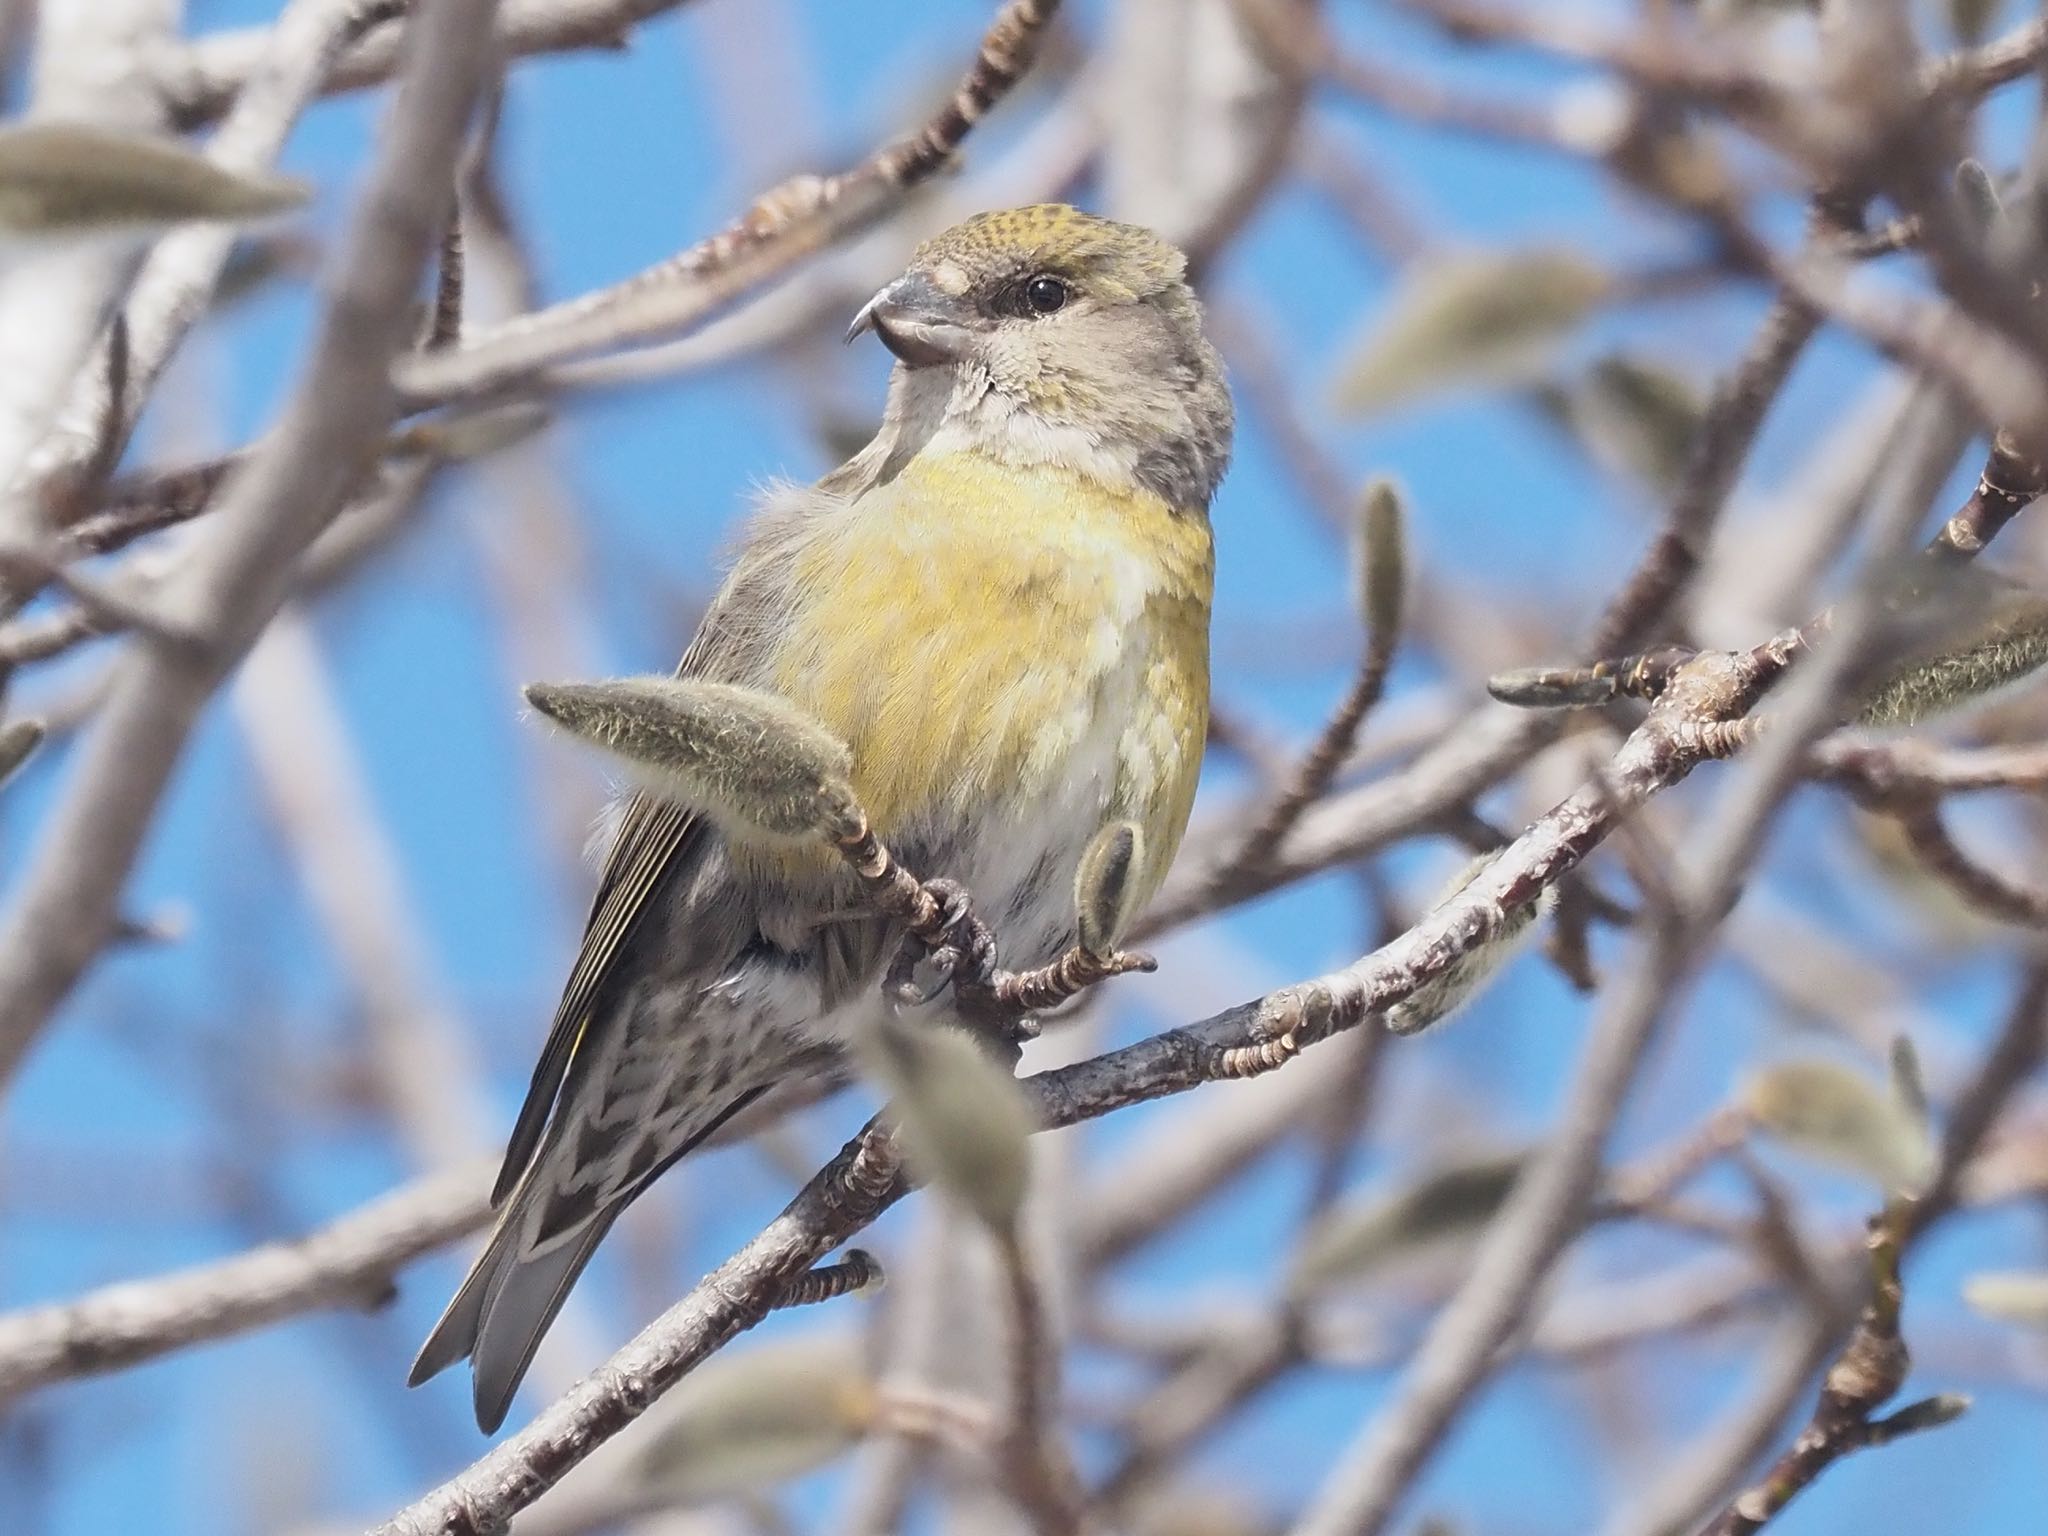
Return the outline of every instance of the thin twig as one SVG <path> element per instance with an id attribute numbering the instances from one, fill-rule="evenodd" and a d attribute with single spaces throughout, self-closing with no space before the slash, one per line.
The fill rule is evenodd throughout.
<path id="1" fill-rule="evenodd" d="M 1708 538 L 1725 507 L 1767 415 L 1820 323 L 1814 310 L 1782 293 L 1775 300 L 1735 368 L 1716 389 L 1695 432 L 1662 526 L 1624 589 L 1612 600 L 1589 639 L 1589 654 L 1603 658 L 1634 648 L 1646 640 L 1697 571 Z"/>
<path id="2" fill-rule="evenodd" d="M 1466 886 L 1406 932 L 1350 967 L 1081 1063 L 1026 1079 L 1042 1129 L 1051 1129 L 1245 1072 L 1249 1055 L 1276 1065 L 1329 1033 L 1357 1026 L 1437 976 L 1496 929 L 1507 911 L 1528 904 L 1610 833 L 1627 811 L 1685 776 L 1714 749 L 1715 736 L 1701 724 L 1717 711 L 1747 706 L 1741 658 L 1712 658 L 1673 684 L 1597 781 L 1542 818 Z M 892 1157 L 873 1150 L 884 1138 L 866 1132 L 801 1192 L 775 1223 L 579 1388 L 464 1474 L 380 1526 L 379 1536 L 491 1531 L 624 1426 L 706 1354 L 762 1316 L 789 1280 L 861 1229 L 905 1190 Z M 1575 1211 L 1590 1194 L 1591 1161 L 1605 1135 L 1605 1112 L 1552 1144 L 1551 1160 L 1524 1186 L 1532 1192 L 1503 1264 L 1520 1273 L 1525 1228 L 1552 1258 L 1564 1235 L 1558 1213 Z M 1656 1008 L 1647 1005 L 1616 1017 L 1582 1077 L 1581 1100 L 1604 1104 L 1626 1086 L 1647 1043 Z M 1465 1362 L 1473 1335 L 1455 1318 L 1456 1355 Z M 1490 1336 L 1497 1299 L 1485 1298 L 1482 1333 Z M 906 873 L 902 878 L 936 909 L 941 906 Z M 1464 1400 L 1461 1386 L 1444 1412 Z"/>
<path id="3" fill-rule="evenodd" d="M 854 169 L 834 176 L 799 175 L 768 191 L 728 228 L 619 284 L 498 325 L 459 348 L 416 356 L 399 370 L 401 387 L 414 407 L 497 389 L 575 356 L 671 336 L 708 318 L 741 296 L 827 247 L 859 233 L 900 205 L 906 194 L 944 166 L 969 133 L 1026 73 L 1061 0 L 1008 0 L 985 35 L 967 74 L 944 106 L 921 127 L 877 152 Z"/>
<path id="4" fill-rule="evenodd" d="M 1848 1308 L 1829 1307 L 1813 1312 L 1797 1326 L 1795 1340 L 1772 1350 L 1763 1386 L 1728 1421 L 1711 1429 L 1649 1493 L 1640 1509 L 1631 1511 L 1612 1528 L 1625 1536 L 1665 1536 L 1694 1529 L 1727 1500 L 1777 1437 L 1813 1377 L 1836 1352 L 1853 1315 Z M 1908 1253 L 1957 1205 L 1966 1171 L 1978 1156 L 2004 1108 L 2038 1068 L 2048 1048 L 2048 966 L 2029 968 L 1997 1039 L 1947 1109 L 1935 1177 L 1903 1213 L 1902 1243 Z"/>
<path id="5" fill-rule="evenodd" d="M 324 1308 L 383 1306 L 394 1294 L 394 1275 L 407 1262 L 477 1228 L 488 1218 L 489 1170 L 481 1165 L 467 1165 L 408 1185 L 302 1238 L 266 1246 L 172 1274 L 115 1284 L 63 1303 L 0 1316 L 0 1405 L 51 1382 L 118 1370 L 161 1355 L 266 1326 L 281 1319 Z"/>
<path id="6" fill-rule="evenodd" d="M 1494 1357 L 1527 1312 L 1541 1283 L 1582 1223 L 1596 1187 L 1599 1157 L 1689 956 L 1680 935 L 1664 926 L 1658 930 L 1595 1023 L 1571 1089 L 1544 1149 L 1525 1172 L 1470 1263 L 1469 1277 L 1435 1320 L 1406 1375 L 1294 1528 L 1297 1536 L 1366 1536 L 1385 1529 L 1406 1490 L 1490 1370 Z"/>
<path id="7" fill-rule="evenodd" d="M 2031 886 L 1982 865 L 1961 848 L 1949 832 L 1938 803 L 1920 796 L 1887 804 L 1881 809 L 1898 824 L 1909 848 L 1925 870 L 1960 897 L 1971 908 L 1996 919 L 2033 928 L 2048 927 L 2048 892 Z"/>
<path id="8" fill-rule="evenodd" d="M 439 248 L 435 289 L 426 329 L 420 343 L 422 351 L 439 351 L 460 343 L 463 327 L 465 276 L 465 243 L 463 213 L 458 195 L 445 227 Z"/>
<path id="9" fill-rule="evenodd" d="M 1949 747 L 1922 740 L 1880 741 L 1843 731 L 1818 743 L 1808 757 L 1807 772 L 1818 780 L 1842 784 L 1879 802 L 1917 795 L 1934 796 L 2000 790 L 2035 793 L 2048 789 L 2048 746 Z"/>
<path id="10" fill-rule="evenodd" d="M 505 0 L 485 50 L 506 59 L 588 50 L 617 50 L 627 45 L 640 26 L 686 4 L 689 0 Z M 226 111 L 258 65 L 272 28 L 252 27 L 214 33 L 194 40 L 163 63 L 160 86 L 174 124 L 183 130 L 202 126 Z M 373 20 L 339 58 L 321 86 L 326 94 L 380 85 L 397 75 L 401 61 L 402 28 L 394 22 L 411 8 L 415 0 L 368 0 L 364 10 Z"/>
<path id="11" fill-rule="evenodd" d="M 1702 1536 L 1749 1536 L 1766 1525 L 1837 1460 L 1857 1450 L 1883 1445 L 1899 1436 L 1944 1423 L 1961 1411 L 1960 1399 L 1932 1399 L 1881 1419 L 1872 1416 L 1901 1389 L 1909 1367 L 1909 1354 L 1901 1332 L 1903 1212 L 1894 1208 L 1872 1222 L 1867 1243 L 1873 1291 L 1843 1352 L 1829 1370 L 1811 1420 L 1760 1482 L 1742 1493 L 1708 1526 Z"/>
<path id="12" fill-rule="evenodd" d="M 1040 1289 L 1022 1233 L 1015 1227 L 994 1236 L 1009 1312 L 1008 1372 L 1011 1391 L 1010 1420 L 1000 1453 L 1014 1497 L 1039 1536 L 1072 1536 L 1080 1530 L 1078 1479 L 1058 1443 L 1056 1420 L 1059 1349 L 1051 1337 Z"/>

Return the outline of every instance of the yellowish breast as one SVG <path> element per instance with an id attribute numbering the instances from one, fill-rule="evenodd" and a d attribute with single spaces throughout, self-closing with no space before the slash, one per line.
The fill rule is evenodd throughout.
<path id="1" fill-rule="evenodd" d="M 775 688 L 842 734 L 854 750 L 855 784 L 879 829 L 953 820 L 993 806 L 1039 804 L 1071 773 L 1108 774 L 1107 808 L 1145 823 L 1157 878 L 1177 844 L 1191 804 L 1206 729 L 1212 553 L 1207 521 L 1146 494 L 1115 492 L 1064 469 L 1012 467 L 964 453 L 914 459 L 895 479 L 819 520 L 798 557 L 792 620 L 777 646 Z"/>

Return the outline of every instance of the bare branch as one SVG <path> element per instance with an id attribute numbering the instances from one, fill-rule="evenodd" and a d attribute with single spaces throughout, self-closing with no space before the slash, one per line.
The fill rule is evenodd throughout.
<path id="1" fill-rule="evenodd" d="M 398 1190 L 309 1235 L 164 1276 L 115 1284 L 66 1302 L 0 1316 L 0 1404 L 55 1381 L 119 1370 L 169 1352 L 247 1332 L 308 1311 L 339 1307 L 375 1308 L 394 1296 L 394 1276 L 404 1264 L 484 1224 L 491 1169 L 471 1163 Z"/>
<path id="2" fill-rule="evenodd" d="M 864 229 L 898 207 L 907 193 L 942 167 L 972 129 L 1027 71 L 1060 0 L 1009 0 L 984 37 L 972 65 L 951 98 L 927 123 L 849 171 L 828 177 L 799 175 L 766 192 L 733 226 L 617 285 L 511 320 L 478 335 L 459 348 L 417 357 L 399 372 L 402 390 L 415 406 L 496 389 L 575 356 L 673 335 L 715 314 L 742 295 L 823 249 Z"/>
<path id="3" fill-rule="evenodd" d="M 1026 1079 L 1045 1129 L 1063 1126 L 1215 1080 L 1279 1065 L 1310 1043 L 1368 1020 L 1440 975 L 1583 858 L 1634 806 L 1677 781 L 1715 751 L 1718 738 L 1706 722 L 1751 700 L 1740 658 L 1701 658 L 1668 692 L 1598 780 L 1544 817 L 1468 884 L 1414 927 L 1352 966 L 1077 1065 Z M 461 1477 L 395 1517 L 379 1534 L 486 1531 L 527 1503 L 633 1418 L 698 1360 L 764 1315 L 789 1280 L 853 1234 L 905 1191 L 892 1162 L 874 1172 L 873 1136 L 849 1145 L 758 1238 L 565 1399 Z M 1525 1186 L 1530 1193 L 1503 1252 L 1469 1309 L 1480 1312 L 1476 1324 L 1453 1316 L 1439 1354 L 1456 1356 L 1451 1391 L 1418 1376 L 1445 1421 L 1462 1401 L 1491 1347 L 1471 1355 L 1500 1325 L 1495 1269 L 1523 1278 L 1528 1244 L 1546 1269 L 1591 1193 L 1604 1134 L 1661 1010 L 1667 961 L 1641 970 L 1635 1010 L 1612 1017 L 1583 1076 L 1578 1103 L 1586 1110 Z M 1425 1430 L 1419 1448 L 1401 1448 L 1404 1480 L 1436 1434 Z"/>
<path id="4" fill-rule="evenodd" d="M 1910 1359 L 1899 1327 L 1903 1293 L 1900 1271 L 1906 1217 L 1897 1207 L 1872 1223 L 1867 1244 L 1874 1291 L 1842 1353 L 1828 1372 L 1813 1417 L 1760 1483 L 1738 1496 L 1706 1529 L 1702 1536 L 1754 1536 L 1835 1461 L 1855 1451 L 1887 1443 L 1901 1435 L 1947 1422 L 1963 1410 L 1965 1399 L 1932 1399 L 1880 1420 L 1871 1416 L 1903 1386 Z"/>
<path id="5" fill-rule="evenodd" d="M 689 0 L 506 0 L 496 21 L 488 51 L 504 59 L 590 49 L 609 50 L 627 46 L 640 25 L 683 6 Z M 160 85 L 175 124 L 183 129 L 200 126 L 224 113 L 258 65 L 272 29 L 250 28 L 216 33 L 193 41 L 162 67 Z M 403 27 L 396 22 L 413 8 L 415 0 L 369 0 L 364 12 L 374 23 L 337 60 L 322 87 L 327 93 L 354 90 L 385 83 L 399 73 Z"/>
<path id="6" fill-rule="evenodd" d="M 1678 933 L 1667 931 L 1654 938 L 1598 1016 L 1564 1106 L 1540 1156 L 1524 1174 L 1472 1261 L 1468 1279 L 1435 1321 L 1406 1376 L 1295 1527 L 1296 1536 L 1365 1536 L 1385 1529 L 1406 1490 L 1491 1370 L 1496 1353 L 1521 1323 L 1540 1285 L 1585 1218 L 1597 1182 L 1601 1152 L 1689 957 Z"/>
<path id="7" fill-rule="evenodd" d="M 341 256 L 339 285 L 298 391 L 266 448 L 234 485 L 201 546 L 165 595 L 164 612 L 173 622 L 210 636 L 203 650 L 144 639 L 124 660 L 63 801 L 53 815 L 0 934 L 0 995 L 7 999 L 0 1035 L 0 1078 L 8 1077 L 112 928 L 124 883 L 188 733 L 219 682 L 286 595 L 297 560 L 353 492 L 394 407 L 388 364 L 405 343 L 414 283 L 438 229 L 458 147 L 487 67 L 474 39 L 491 14 L 490 0 L 444 0 L 418 21 L 402 95 L 360 218 Z"/>
<path id="8" fill-rule="evenodd" d="M 1851 1320 L 1853 1301 L 1812 1311 L 1771 1353 L 1761 1388 L 1724 1423 L 1713 1427 L 1612 1529 L 1623 1536 L 1670 1536 L 1693 1529 L 1730 1496 L 1782 1431 L 1799 1398 L 1838 1347 Z M 1909 1251 L 1953 1209 L 1962 1191 L 1965 1173 L 1982 1150 L 2000 1113 L 2036 1070 L 2048 1049 L 2048 968 L 2035 966 L 2022 978 L 2017 997 L 1996 1040 L 1947 1109 L 1936 1176 L 1903 1213 L 1902 1244 Z"/>

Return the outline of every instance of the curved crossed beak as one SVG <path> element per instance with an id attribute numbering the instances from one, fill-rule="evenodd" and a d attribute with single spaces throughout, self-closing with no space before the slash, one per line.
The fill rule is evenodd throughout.
<path id="1" fill-rule="evenodd" d="M 906 274 L 884 287 L 857 313 L 844 338 L 847 343 L 872 330 L 888 349 L 907 366 L 914 368 L 954 362 L 964 353 L 972 338 L 965 308 L 920 274 Z"/>

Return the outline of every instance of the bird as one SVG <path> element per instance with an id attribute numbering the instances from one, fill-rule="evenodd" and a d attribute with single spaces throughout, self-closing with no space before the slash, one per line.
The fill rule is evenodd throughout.
<path id="1" fill-rule="evenodd" d="M 1047 964 L 1074 941 L 1074 872 L 1095 833 L 1125 819 L 1142 833 L 1141 900 L 1159 885 L 1189 821 L 1206 737 L 1214 557 L 1209 507 L 1231 457 L 1234 408 L 1181 252 L 1152 231 L 1057 203 L 980 213 L 929 239 L 853 319 L 846 341 L 872 334 L 893 356 L 885 409 L 872 441 L 813 485 L 764 491 L 678 672 L 767 691 L 803 710 L 851 747 L 851 783 L 877 832 L 910 870 L 964 886 L 1010 966 Z M 822 849 L 754 844 L 645 789 L 628 798 L 600 875 L 585 934 L 513 1130 L 493 1197 L 495 1228 L 416 1360 L 414 1386 L 468 1356 L 478 1426 L 493 1433 L 564 1298 L 619 1213 L 667 1168 L 747 1109 L 815 1096 L 887 1006 L 880 981 L 901 934 L 864 902 L 849 872 Z"/>

